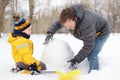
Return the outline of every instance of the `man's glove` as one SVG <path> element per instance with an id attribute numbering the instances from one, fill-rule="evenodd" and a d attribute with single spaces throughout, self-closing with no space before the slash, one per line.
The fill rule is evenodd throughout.
<path id="1" fill-rule="evenodd" d="M 47 44 L 51 39 L 52 41 L 53 35 L 53 34 L 54 33 L 48 32 L 44 43 L 42 44 Z"/>
<path id="2" fill-rule="evenodd" d="M 67 63 L 70 63 L 69 69 L 73 70 L 78 68 L 77 67 L 78 62 L 74 59 L 70 59 L 72 60 L 67 61 Z"/>
<path id="3" fill-rule="evenodd" d="M 38 64 L 34 63 L 30 65 L 31 75 L 36 75 L 40 73 L 40 71 L 38 71 L 37 66 L 37 65 Z"/>

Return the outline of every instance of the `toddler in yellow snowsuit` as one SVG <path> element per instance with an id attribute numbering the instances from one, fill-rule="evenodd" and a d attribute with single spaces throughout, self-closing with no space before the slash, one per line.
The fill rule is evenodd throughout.
<path id="1" fill-rule="evenodd" d="M 30 40 L 29 40 L 31 32 L 32 27 L 31 23 L 27 20 L 23 19 L 25 18 L 20 18 L 19 15 L 14 15 L 16 16 L 13 16 L 14 21 L 14 25 L 15 27 L 12 33 L 10 33 L 8 40 L 8 41 L 11 45 L 12 49 L 12 55 L 14 62 L 15 60 L 16 65 L 19 69 L 20 70 L 25 70 L 23 69 L 37 71 L 43 70 L 46 70 L 46 65 L 42 62 L 36 59 L 32 56 L 33 54 L 33 42 Z"/>

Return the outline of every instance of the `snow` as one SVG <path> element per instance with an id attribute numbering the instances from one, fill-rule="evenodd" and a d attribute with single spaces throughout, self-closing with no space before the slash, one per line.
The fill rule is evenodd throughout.
<path id="1" fill-rule="evenodd" d="M 79 66 L 82 73 L 80 76 L 80 80 L 120 80 L 119 76 L 120 68 L 120 56 L 119 51 L 120 45 L 120 34 L 116 34 L 111 34 L 108 40 L 104 46 L 102 50 L 99 55 L 100 63 L 100 70 L 98 71 L 93 71 L 89 74 L 87 73 L 88 69 L 88 62 L 86 58 L 81 64 L 80 62 Z M 11 47 L 9 43 L 7 42 L 8 34 L 4 34 L 2 38 L 0 38 L 0 73 L 0 78 L 3 80 L 58 80 L 58 77 L 60 76 L 53 74 L 48 74 L 34 75 L 32 76 L 28 74 L 24 74 L 16 73 L 15 74 L 10 72 L 11 68 L 15 67 L 15 65 L 11 55 Z M 75 38 L 69 34 L 55 34 L 53 38 L 55 39 L 53 40 L 58 40 L 54 43 L 61 46 L 60 47 L 58 46 L 60 50 L 57 50 L 55 49 L 56 52 L 59 51 L 58 53 L 63 53 L 65 49 L 63 49 L 62 45 L 66 45 L 70 47 L 71 48 L 70 50 L 74 52 L 75 55 L 83 45 L 82 41 L 79 40 Z M 53 44 L 48 45 L 48 48 L 45 44 L 44 46 L 43 44 L 45 37 L 45 35 L 41 35 L 33 34 L 31 37 L 32 42 L 33 40 L 34 46 L 34 54 L 33 56 L 38 59 L 41 60 L 41 57 L 46 49 L 49 51 L 47 52 L 51 52 L 52 48 L 55 48 L 49 46 L 54 46 L 54 44 L 52 45 Z M 58 67 L 56 68 L 50 65 L 46 65 L 48 66 L 48 70 L 58 70 L 63 71 L 66 70 L 61 67 Z M 61 56 L 61 54 L 55 54 L 57 58 L 57 56 Z M 59 62 L 64 60 L 56 60 L 56 62 Z M 63 55 L 65 55 L 65 56 L 69 56 L 68 55 L 67 53 Z M 60 45 L 59 42 L 64 44 L 62 44 Z"/>

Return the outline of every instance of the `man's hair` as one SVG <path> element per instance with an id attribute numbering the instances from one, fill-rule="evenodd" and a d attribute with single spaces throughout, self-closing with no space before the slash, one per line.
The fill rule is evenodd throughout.
<path id="1" fill-rule="evenodd" d="M 63 23 L 64 23 L 69 19 L 75 20 L 76 14 L 75 10 L 72 8 L 66 8 L 65 10 L 64 8 L 60 15 L 60 22 Z"/>

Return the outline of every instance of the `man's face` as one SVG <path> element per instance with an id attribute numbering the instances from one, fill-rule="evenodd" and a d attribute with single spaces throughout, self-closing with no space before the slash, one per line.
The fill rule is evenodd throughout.
<path id="1" fill-rule="evenodd" d="M 72 20 L 73 19 L 69 19 L 64 23 L 62 24 L 69 30 L 74 30 L 76 25 L 76 21 Z"/>

